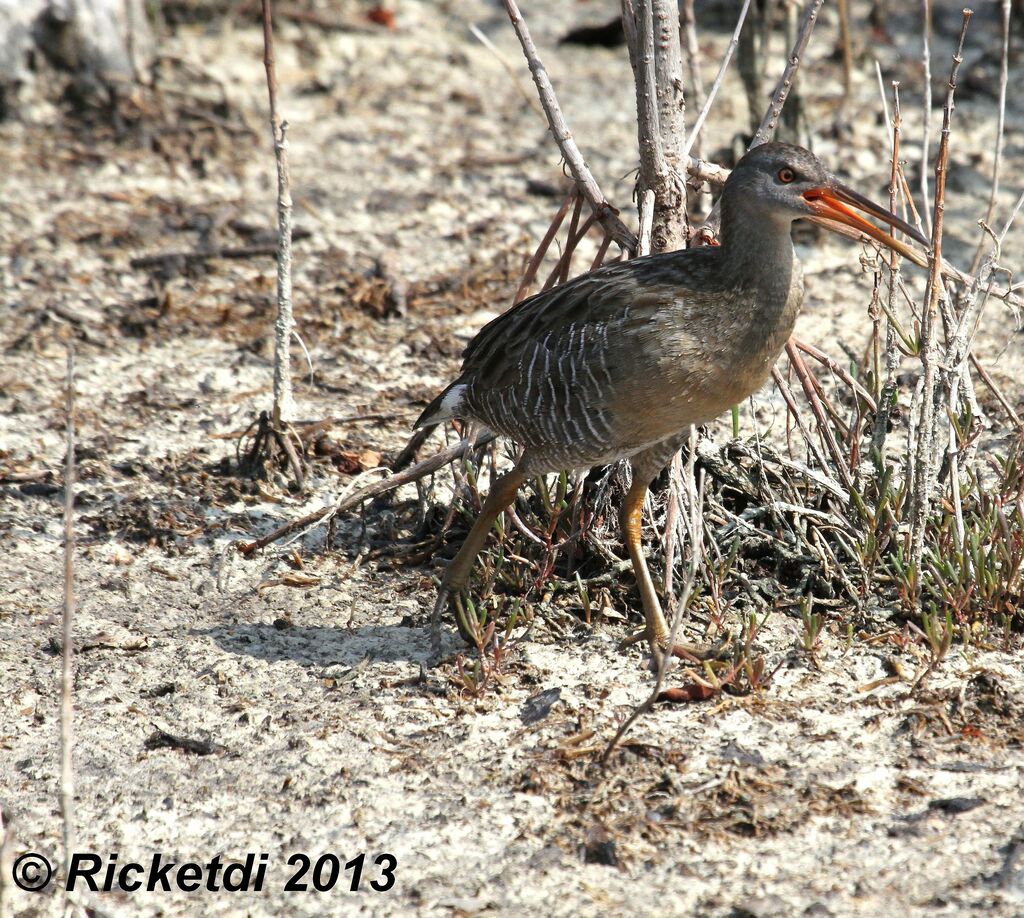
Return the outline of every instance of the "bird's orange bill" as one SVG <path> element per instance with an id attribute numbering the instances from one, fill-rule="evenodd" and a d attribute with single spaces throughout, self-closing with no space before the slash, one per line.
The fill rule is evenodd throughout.
<path id="1" fill-rule="evenodd" d="M 927 260 L 921 252 L 904 242 L 895 238 L 863 217 L 852 208 L 856 208 L 888 224 L 927 248 L 931 244 L 919 231 L 905 221 L 851 189 L 837 183 L 830 186 L 811 189 L 803 194 L 804 199 L 812 208 L 817 217 L 849 226 L 877 240 L 919 265 L 927 265 Z"/>

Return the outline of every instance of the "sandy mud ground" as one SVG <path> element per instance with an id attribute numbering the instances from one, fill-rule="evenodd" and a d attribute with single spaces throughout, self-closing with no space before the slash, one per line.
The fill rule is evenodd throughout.
<path id="1" fill-rule="evenodd" d="M 289 120 L 296 223 L 295 296 L 298 325 L 316 371 L 312 383 L 296 347 L 300 418 L 336 418 L 328 432 L 341 451 L 313 465 L 307 495 L 291 497 L 280 481 L 251 482 L 233 473 L 236 437 L 268 403 L 275 268 L 268 257 L 132 265 L 139 256 L 266 243 L 275 217 L 259 31 L 250 21 L 180 24 L 165 37 L 164 51 L 202 72 L 187 83 L 201 100 L 114 139 L 106 128 L 79 129 L 45 104 L 0 127 L 0 799 L 14 857 L 33 850 L 56 862 L 61 853 L 58 786 L 64 334 L 74 334 L 78 355 L 76 849 L 131 861 L 241 861 L 249 851 L 269 855 L 262 892 L 108 892 L 83 897 L 94 915 L 484 914 L 781 916 L 1024 915 L 1024 677 L 1019 650 L 954 650 L 920 692 L 890 679 L 893 658 L 912 674 L 918 659 L 885 638 L 847 642 L 845 621 L 831 621 L 815 663 L 799 650 L 800 618 L 772 613 L 757 640 L 777 676 L 763 693 L 660 708 L 640 720 L 603 771 L 596 759 L 619 722 L 651 689 L 642 653 L 615 650 L 639 604 L 627 589 L 616 620 L 585 626 L 569 591 L 508 654 L 500 678 L 477 700 L 458 691 L 452 664 L 425 671 L 434 564 L 399 564 L 384 548 L 409 535 L 411 487 L 391 505 L 344 517 L 327 552 L 323 531 L 244 560 L 231 545 L 334 499 L 360 471 L 396 455 L 421 407 L 455 371 L 462 343 L 510 300 L 520 268 L 557 207 L 564 181 L 512 34 L 497 3 L 402 1 L 393 31 L 365 21 L 365 3 L 337 7 L 358 29 L 330 30 L 284 22 L 277 45 L 283 108 Z M 887 142 L 871 57 L 904 86 L 905 156 L 916 163 L 921 133 L 919 34 L 911 19 L 894 23 L 892 42 L 862 37 L 848 134 L 831 130 L 841 90 L 835 12 L 827 5 L 803 70 L 816 151 L 872 196 L 884 196 Z M 572 126 L 607 194 L 633 222 L 634 104 L 625 50 L 558 46 L 571 26 L 608 19 L 614 3 L 523 4 Z M 990 4 L 981 4 L 964 66 L 977 76 L 957 104 L 947 215 L 947 256 L 965 266 L 976 242 L 994 152 L 997 24 Z M 799 335 L 837 354 L 864 348 L 871 280 L 853 243 L 801 236 L 809 287 Z M 981 355 L 1021 411 L 1024 340 L 1007 310 L 994 305 L 981 328 Z M 334 853 L 346 861 L 367 853 L 360 891 L 348 891 L 349 869 L 333 892 L 285 892 L 291 855 Z M 1023 96 L 1011 91 L 1000 215 L 1008 214 L 1024 174 Z M 740 83 L 730 75 L 710 123 L 709 152 L 728 147 L 748 118 Z M 697 6 L 709 83 L 735 16 L 727 4 Z M 60 898 L 11 890 L 15 915 L 56 915 Z M 958 14 L 937 14 L 936 70 L 944 74 Z M 388 315 L 386 289 L 399 277 L 408 291 L 407 317 Z M 393 887 L 375 892 L 380 853 L 395 858 Z M 900 632 L 885 608 L 872 610 L 875 636 Z M 1024 235 L 1018 226 L 1005 241 L 1019 268 Z M 471 37 L 471 22 L 492 39 L 502 60 Z M 196 741 L 189 750 L 166 745 L 166 734 Z M 764 393 L 765 427 L 779 405 Z M 1010 87 L 1024 76 L 1015 56 Z M 373 274 L 384 255 L 388 282 Z"/>

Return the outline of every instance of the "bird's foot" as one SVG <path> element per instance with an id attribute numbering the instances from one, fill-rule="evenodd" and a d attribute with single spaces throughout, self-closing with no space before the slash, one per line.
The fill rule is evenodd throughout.
<path id="1" fill-rule="evenodd" d="M 483 637 L 479 621 L 474 613 L 473 606 L 465 587 L 442 583 L 432 612 L 430 633 L 431 639 L 431 652 L 434 659 L 439 659 L 441 655 L 441 618 L 448 608 L 452 609 L 460 636 L 469 644 L 476 645 L 480 643 Z"/>
<path id="2" fill-rule="evenodd" d="M 441 657 L 441 632 L 440 627 L 442 614 L 448 606 L 449 592 L 443 585 L 439 590 L 431 616 L 430 625 L 430 635 L 431 657 L 435 661 Z"/>

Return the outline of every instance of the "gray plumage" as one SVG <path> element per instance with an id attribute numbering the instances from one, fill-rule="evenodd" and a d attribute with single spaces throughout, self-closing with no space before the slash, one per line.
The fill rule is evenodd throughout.
<path id="1" fill-rule="evenodd" d="M 485 326 L 465 349 L 461 374 L 422 412 L 417 427 L 457 418 L 475 421 L 518 442 L 524 449 L 518 464 L 494 485 L 475 525 L 445 575 L 435 609 L 435 622 L 452 594 L 458 597 L 490 527 L 527 476 L 567 468 L 583 468 L 629 457 L 634 479 L 623 505 L 622 525 L 644 604 L 647 638 L 655 654 L 664 648 L 667 626 L 640 547 L 640 517 L 647 486 L 686 437 L 689 427 L 712 420 L 762 386 L 792 330 L 804 296 L 802 273 L 790 239 L 790 224 L 800 217 L 844 223 L 919 261 L 920 254 L 859 216 L 851 207 L 876 216 L 927 245 L 927 240 L 906 223 L 837 181 L 811 152 L 775 142 L 748 152 L 731 174 L 721 195 L 721 245 L 664 253 L 609 265 L 521 302 Z"/>
<path id="2" fill-rule="evenodd" d="M 784 231 L 770 235 L 771 252 L 762 237 L 748 258 L 749 219 L 735 216 L 729 188 L 743 193 L 747 184 L 738 168 L 723 197 L 722 245 L 670 252 L 608 265 L 525 300 L 485 326 L 465 349 L 461 375 L 422 413 L 417 427 L 455 417 L 475 420 L 523 445 L 529 474 L 568 468 L 583 468 L 635 454 L 727 410 L 763 384 L 798 315 L 803 293 L 802 276 L 785 223 Z"/>

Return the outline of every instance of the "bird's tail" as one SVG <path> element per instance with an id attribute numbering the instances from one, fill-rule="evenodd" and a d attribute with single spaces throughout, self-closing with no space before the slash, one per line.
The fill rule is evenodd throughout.
<path id="1" fill-rule="evenodd" d="M 425 409 L 414 424 L 415 429 L 437 424 L 458 417 L 462 417 L 463 404 L 466 385 L 456 380 L 439 394 Z"/>

